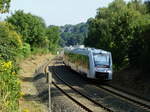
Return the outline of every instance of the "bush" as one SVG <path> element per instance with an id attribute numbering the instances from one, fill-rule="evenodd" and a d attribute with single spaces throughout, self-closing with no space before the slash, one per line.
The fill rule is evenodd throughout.
<path id="1" fill-rule="evenodd" d="M 0 22 L 0 57 L 4 59 L 5 60 L 15 60 L 15 58 L 18 52 L 19 48 L 23 47 L 22 46 L 21 36 L 18 34 L 13 30 L 14 28 L 12 25 L 6 22 Z"/>
<path id="2" fill-rule="evenodd" d="M 7 62 L 0 60 L 0 111 L 5 112 L 14 112 L 18 111 L 19 106 L 19 102 L 18 102 L 20 95 L 19 93 L 20 89 L 20 83 L 18 77 L 17 79 L 17 74 L 14 66 L 12 62 L 10 61 Z"/>
<path id="3" fill-rule="evenodd" d="M 20 48 L 20 54 L 18 54 L 24 57 L 26 57 L 30 55 L 31 53 L 31 49 L 30 44 L 26 43 L 24 43 L 22 48 Z"/>

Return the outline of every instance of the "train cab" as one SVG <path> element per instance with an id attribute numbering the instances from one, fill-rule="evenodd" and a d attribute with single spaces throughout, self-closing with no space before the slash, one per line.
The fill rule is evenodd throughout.
<path id="1" fill-rule="evenodd" d="M 95 78 L 105 80 L 112 80 L 112 63 L 111 54 L 109 53 L 93 53 L 94 68 L 95 70 Z"/>

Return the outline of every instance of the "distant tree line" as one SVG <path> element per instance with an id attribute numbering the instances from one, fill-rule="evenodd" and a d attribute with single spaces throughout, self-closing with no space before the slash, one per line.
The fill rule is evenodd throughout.
<path id="1" fill-rule="evenodd" d="M 113 60 L 115 69 L 118 70 L 126 66 L 136 67 L 146 69 L 150 69 L 150 17 L 150 1 L 145 1 L 147 2 L 143 3 L 139 0 L 132 0 L 131 2 L 127 3 L 125 1 L 121 0 L 116 0 L 111 3 L 110 3 L 108 7 L 104 8 L 101 8 L 97 9 L 97 14 L 95 18 L 91 19 L 88 20 L 89 26 L 88 32 L 88 36 L 85 40 L 84 42 L 86 46 L 88 46 L 103 49 L 108 50 L 112 52 Z"/>
<path id="2" fill-rule="evenodd" d="M 60 27 L 60 31 L 61 35 L 59 36 L 61 36 L 60 45 L 63 46 L 78 45 L 84 44 L 84 39 L 87 35 L 88 29 L 88 24 L 86 23 L 78 23 L 80 24 L 72 25 L 65 25 Z"/>

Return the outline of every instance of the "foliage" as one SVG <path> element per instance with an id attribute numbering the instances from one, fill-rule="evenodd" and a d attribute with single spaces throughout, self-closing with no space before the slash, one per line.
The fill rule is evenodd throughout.
<path id="1" fill-rule="evenodd" d="M 14 68 L 14 66 L 12 62 L 10 61 L 7 62 L 0 60 L 0 111 L 5 112 L 15 112 L 13 111 L 17 112 L 19 108 L 19 104 L 18 100 L 20 96 L 20 83 L 18 77 L 17 79 L 17 74 Z"/>
<path id="2" fill-rule="evenodd" d="M 4 13 L 9 11 L 10 4 L 11 0 L 0 0 L 0 13 Z"/>
<path id="3" fill-rule="evenodd" d="M 60 36 L 59 27 L 55 26 L 49 26 L 46 30 L 46 35 L 49 42 L 49 50 L 54 52 L 59 46 L 58 45 L 58 44 L 60 40 Z"/>
<path id="4" fill-rule="evenodd" d="M 143 56 L 148 55 L 144 53 L 147 53 L 150 51 L 148 42 L 149 38 L 148 39 L 150 20 L 150 15 L 149 15 L 145 4 L 137 0 L 133 0 L 133 1 L 126 4 L 123 0 L 116 0 L 110 4 L 107 8 L 99 8 L 97 12 L 97 14 L 95 18 L 88 21 L 89 25 L 88 37 L 86 38 L 84 42 L 86 46 L 94 47 L 112 51 L 113 61 L 115 65 L 116 70 L 118 70 L 125 66 L 130 65 L 136 67 L 143 66 L 142 62 L 143 58 Z M 147 35 L 144 38 L 143 35 Z M 149 61 L 149 58 L 145 59 Z"/>
<path id="5" fill-rule="evenodd" d="M 43 47 L 47 47 L 48 41 L 47 43 L 47 39 L 45 35 L 46 35 L 45 29 L 46 27 L 43 19 L 37 16 L 35 16 L 29 13 L 25 13 L 22 11 L 16 11 L 12 16 L 7 18 L 6 21 L 7 21 L 13 25 L 15 26 L 15 30 L 22 35 L 23 41 L 26 43 L 30 44 L 32 48 L 35 47 L 41 48 Z"/>
<path id="6" fill-rule="evenodd" d="M 88 24 L 84 23 L 79 23 L 81 24 L 73 25 L 67 25 L 59 27 L 61 28 L 61 38 L 60 45 L 63 46 L 78 45 L 79 45 L 83 44 L 84 40 L 84 39 L 87 35 Z"/>
<path id="7" fill-rule="evenodd" d="M 31 53 L 33 55 L 38 53 L 39 54 L 47 53 L 50 51 L 48 50 L 55 52 L 55 51 L 59 46 L 58 44 L 60 40 L 60 32 L 59 28 L 55 26 L 51 26 L 47 28 L 45 24 L 43 19 L 37 16 L 33 15 L 29 13 L 25 13 L 22 11 L 16 11 L 12 16 L 7 18 L 6 21 L 8 22 L 0 22 L 0 111 L 7 112 L 15 112 L 19 111 L 19 96 L 21 95 L 20 91 L 20 87 L 19 80 L 17 74 L 17 70 L 18 72 L 19 68 L 17 64 L 20 59 L 28 57 Z M 0 11 L 1 11 L 5 9 L 1 9 L 1 0 L 0 2 Z M 10 0 L 5 0 L 2 2 L 8 1 Z"/>
<path id="8" fill-rule="evenodd" d="M 31 49 L 30 44 L 26 43 L 24 43 L 22 47 L 20 49 L 19 55 L 24 57 L 28 57 L 31 53 Z"/>
<path id="9" fill-rule="evenodd" d="M 18 49 L 22 47 L 22 45 L 21 36 L 17 33 L 14 31 L 14 27 L 10 24 L 6 22 L 0 22 L 0 57 L 4 59 L 5 60 L 14 60 L 16 55 L 17 55 L 18 51 Z"/>
<path id="10" fill-rule="evenodd" d="M 150 0 L 147 0 L 144 2 L 147 8 L 147 13 L 150 13 Z"/>

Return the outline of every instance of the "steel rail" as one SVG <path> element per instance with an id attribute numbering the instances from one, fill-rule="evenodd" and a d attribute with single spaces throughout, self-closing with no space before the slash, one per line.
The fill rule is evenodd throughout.
<path id="1" fill-rule="evenodd" d="M 87 111 L 88 112 L 95 112 L 93 111 L 92 110 L 88 108 L 84 105 L 78 101 L 70 95 L 68 94 L 62 89 L 57 85 L 57 82 L 56 84 L 53 80 L 52 83 L 56 88 L 57 88 L 70 99 L 83 109 Z"/>
<path id="2" fill-rule="evenodd" d="M 70 88 L 77 93 L 90 101 L 94 104 L 100 107 L 109 112 L 115 112 L 115 111 L 99 103 L 92 99 L 88 96 L 87 96 L 76 89 L 74 88 L 68 83 L 62 79 L 54 69 L 54 67 L 52 70 L 56 77 L 66 85 Z"/>
<path id="3" fill-rule="evenodd" d="M 69 99 L 71 99 L 72 101 L 75 102 L 77 105 L 80 106 L 81 108 L 84 109 L 85 111 L 87 111 L 87 112 L 94 112 L 92 110 L 86 107 L 85 105 L 84 105 L 69 95 L 69 94 L 67 94 L 65 91 L 59 87 L 55 82 L 51 80 L 51 84 L 53 84 L 57 89 L 59 89 L 61 92 L 68 97 Z M 43 70 L 45 72 L 46 75 L 48 75 L 48 73 L 49 71 L 47 69 L 51 61 L 49 61 L 48 63 L 45 64 L 45 66 L 43 67 L 44 69 Z M 51 106 L 49 105 L 49 112 L 53 111 L 51 110 Z M 47 78 L 49 77 L 47 76 Z M 49 79 L 46 79 L 49 80 Z M 48 82 L 49 82 L 49 81 Z M 50 88 L 49 88 L 50 89 Z M 49 96 L 50 97 L 50 96 Z M 50 98 L 51 99 L 51 98 Z M 50 101 L 49 102 L 50 102 Z"/>
<path id="4" fill-rule="evenodd" d="M 105 85 L 115 89 L 122 92 L 129 94 L 129 95 L 137 97 L 139 99 L 141 99 L 147 102 L 150 102 L 150 99 L 148 99 L 144 97 L 138 95 L 134 93 L 129 92 L 125 90 L 114 86 L 108 83 L 105 84 Z"/>
<path id="5" fill-rule="evenodd" d="M 104 90 L 109 92 L 110 93 L 120 97 L 128 101 L 133 102 L 136 106 L 140 106 L 140 107 L 149 111 L 150 111 L 150 102 L 149 105 L 145 103 L 141 102 L 137 100 L 134 99 L 136 98 L 132 98 L 134 97 L 130 94 L 126 92 L 120 90 L 112 87 L 113 86 L 107 85 L 103 86 L 96 86 Z M 116 90 L 126 94 L 129 96 L 131 97 L 128 97 L 119 93 L 120 92 L 116 92 L 113 90 L 111 90 L 114 89 L 116 89 Z M 111 89 L 108 89 L 111 87 L 111 88 L 113 89 Z M 138 98 L 137 95 L 136 97 Z M 108 87 L 108 88 L 107 89 L 107 87 Z M 140 98 L 140 100 L 141 100 L 141 99 Z M 146 100 L 146 102 L 147 102 L 147 101 Z"/>

